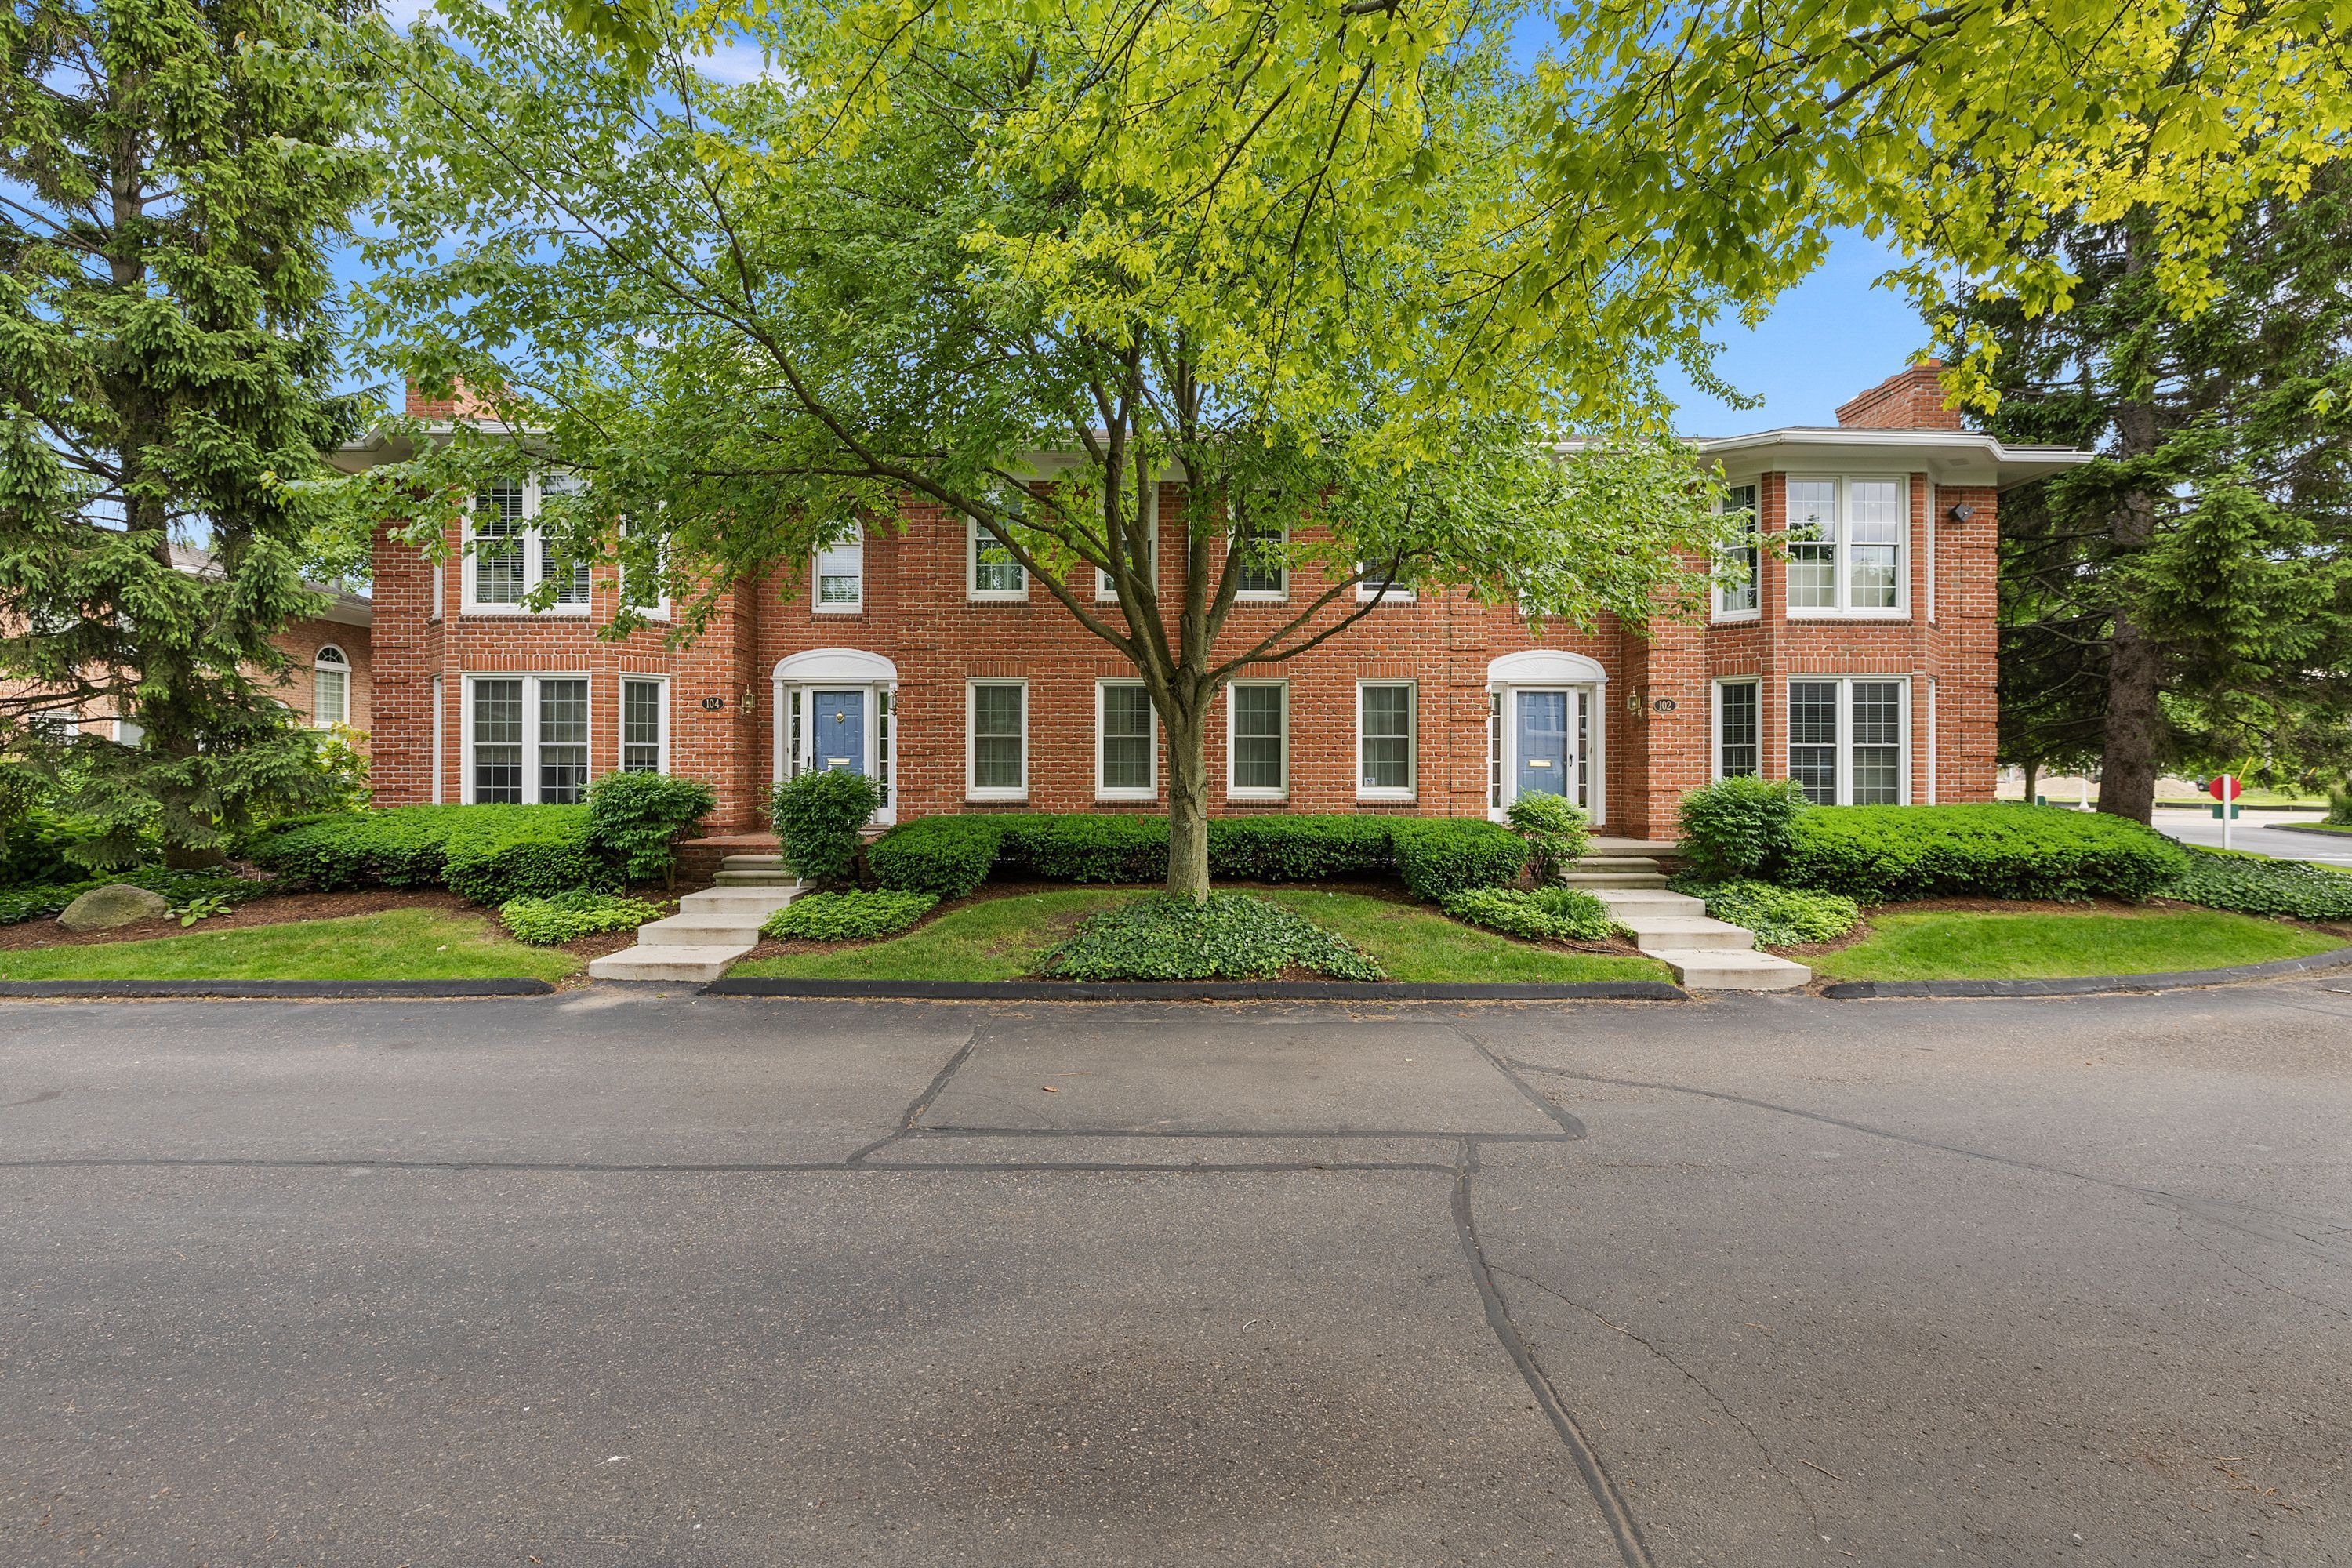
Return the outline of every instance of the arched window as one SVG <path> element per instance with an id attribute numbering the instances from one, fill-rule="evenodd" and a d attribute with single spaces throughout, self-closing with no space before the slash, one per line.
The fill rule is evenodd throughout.
<path id="1" fill-rule="evenodd" d="M 314 658 L 314 682 L 311 721 L 314 727 L 323 728 L 348 722 L 351 668 L 345 654 L 335 645 L 321 645 Z"/>

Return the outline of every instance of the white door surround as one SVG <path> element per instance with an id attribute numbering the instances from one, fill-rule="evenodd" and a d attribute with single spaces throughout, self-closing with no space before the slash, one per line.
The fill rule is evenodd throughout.
<path id="1" fill-rule="evenodd" d="M 1533 649 L 1497 657 L 1489 665 L 1488 785 L 1490 819 L 1501 821 L 1517 795 L 1520 772 L 1517 693 L 1555 691 L 1564 694 L 1570 742 L 1570 764 L 1575 774 L 1564 796 L 1585 808 L 1594 825 L 1605 822 L 1605 739 L 1607 673 L 1600 663 L 1587 656 L 1553 649 Z"/>
<path id="2" fill-rule="evenodd" d="M 855 767 L 882 787 L 883 802 L 873 820 L 885 826 L 895 822 L 898 795 L 896 694 L 898 676 L 894 663 L 884 656 L 856 649 L 834 647 L 809 650 L 782 658 L 772 672 L 773 728 L 772 778 L 777 784 L 818 765 L 813 753 L 816 731 L 806 707 L 815 691 L 864 693 L 863 752 Z"/>

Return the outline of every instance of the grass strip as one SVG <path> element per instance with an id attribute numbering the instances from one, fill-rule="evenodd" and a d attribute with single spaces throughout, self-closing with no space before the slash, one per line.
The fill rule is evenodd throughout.
<path id="1" fill-rule="evenodd" d="M 339 980 L 527 978 L 558 981 L 578 971 L 580 962 L 569 954 L 529 947 L 504 937 L 483 917 L 420 910 L 397 910 L 371 914 L 207 931 L 199 927 L 182 935 L 149 940 L 0 951 L 0 979 L 15 981 L 61 980 Z"/>
<path id="2" fill-rule="evenodd" d="M 2215 969 L 2258 963 L 2327 952 L 2342 945 L 2336 939 L 2275 921 L 2211 910 L 2141 912 L 2026 913 L 1966 912 L 1883 913 L 1870 917 L 1870 935 L 1856 944 L 1806 959 L 1819 974 L 1829 978 L 1885 980 L 2074 978 Z"/>

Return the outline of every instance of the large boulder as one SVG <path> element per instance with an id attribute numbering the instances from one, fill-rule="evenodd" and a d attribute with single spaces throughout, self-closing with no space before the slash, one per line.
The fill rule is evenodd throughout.
<path id="1" fill-rule="evenodd" d="M 166 899 L 153 891 L 125 884 L 110 884 L 79 895 L 58 917 L 58 923 L 70 931 L 79 933 L 110 929 L 163 915 L 169 907 Z"/>

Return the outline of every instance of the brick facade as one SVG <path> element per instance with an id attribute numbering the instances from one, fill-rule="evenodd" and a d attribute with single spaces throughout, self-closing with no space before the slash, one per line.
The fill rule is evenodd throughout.
<path id="1" fill-rule="evenodd" d="M 1486 815 L 1495 808 L 1493 661 L 1546 648 L 1590 658 L 1606 679 L 1575 683 L 1587 712 L 1587 795 L 1613 833 L 1670 835 L 1680 795 L 1715 776 L 1715 686 L 1727 678 L 1758 679 L 1762 772 L 1788 773 L 1787 683 L 1792 677 L 1877 676 L 1902 683 L 1908 716 L 1901 792 L 1910 801 L 1989 800 L 1993 787 L 1994 511 L 2011 466 L 1993 442 L 1938 421 L 1911 434 L 1879 434 L 1895 405 L 1916 413 L 1916 369 L 1865 395 L 1850 450 L 1838 432 L 1780 431 L 1715 444 L 1734 484 L 1755 483 L 1763 531 L 1785 529 L 1788 473 L 1905 476 L 1906 612 L 1867 620 L 1790 618 L 1787 564 L 1767 561 L 1753 617 L 1654 624 L 1644 637 L 1616 625 L 1537 630 L 1509 610 L 1455 592 L 1382 605 L 1304 658 L 1245 672 L 1288 683 L 1288 789 L 1281 800 L 1228 798 L 1226 701 L 1219 702 L 1208 741 L 1215 809 Z M 1158 759 L 1156 800 L 1100 801 L 1096 794 L 1097 682 L 1133 674 L 1034 582 L 1024 602 L 978 602 L 967 593 L 966 529 L 927 505 L 908 504 L 897 530 L 874 531 L 864 543 L 864 604 L 851 614 L 819 612 L 807 562 L 730 590 L 714 623 L 687 649 L 671 648 L 658 629 L 599 638 L 618 601 L 614 568 L 594 570 L 586 616 L 468 611 L 458 524 L 451 520 L 448 560 L 434 565 L 415 548 L 380 538 L 375 557 L 374 778 L 379 804 L 467 800 L 466 678 L 522 673 L 589 678 L 589 776 L 618 766 L 620 681 L 628 674 L 667 677 L 668 768 L 705 779 L 719 792 L 712 832 L 756 830 L 779 765 L 780 690 L 772 674 L 790 657 L 836 648 L 887 661 L 896 679 L 872 688 L 890 703 L 892 814 L 898 819 L 957 810 L 1164 810 L 1168 768 Z M 1026 797 L 973 800 L 967 786 L 967 684 L 980 679 L 1026 682 Z M 1414 792 L 1409 801 L 1360 799 L 1357 788 L 1357 683 L 1404 679 L 1415 684 Z M 1170 483 L 1159 494 L 1163 569 L 1181 559 L 1183 490 Z M 1296 612 L 1286 605 L 1237 605 L 1224 636 L 1236 645 Z M 1294 581 L 1291 605 L 1317 591 Z"/>

